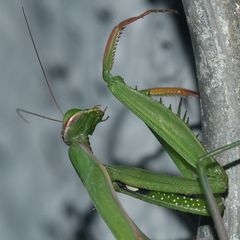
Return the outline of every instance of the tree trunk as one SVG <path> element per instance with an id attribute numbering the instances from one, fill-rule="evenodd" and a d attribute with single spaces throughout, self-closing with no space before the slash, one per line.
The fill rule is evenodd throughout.
<path id="1" fill-rule="evenodd" d="M 199 88 L 201 99 L 201 110 L 202 118 L 203 140 L 204 144 L 208 150 L 216 148 L 239 139 L 240 133 L 240 72 L 240 0 L 182 0 L 186 14 L 192 40 L 196 64 Z M 229 178 L 229 191 L 225 203 L 224 221 L 230 240 L 240 239 L 240 226 L 239 222 L 240 218 L 240 166 L 236 165 L 227 170 Z M 240 149 L 235 148 L 216 157 L 223 166 L 239 158 Z M 199 229 L 198 239 L 210 239 L 205 227 Z"/>

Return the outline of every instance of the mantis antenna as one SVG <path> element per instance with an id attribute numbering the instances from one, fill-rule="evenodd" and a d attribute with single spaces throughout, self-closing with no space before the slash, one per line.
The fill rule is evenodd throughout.
<path id="1" fill-rule="evenodd" d="M 19 116 L 24 122 L 29 123 L 29 121 L 24 117 L 22 113 L 23 113 L 39 117 L 45 119 L 47 119 L 53 121 L 63 123 L 61 122 L 63 121 L 52 118 L 36 113 L 29 111 L 23 109 L 17 108 L 16 111 Z"/>
<path id="2" fill-rule="evenodd" d="M 55 105 L 62 115 L 64 115 L 63 111 L 62 110 L 57 102 L 55 97 L 51 89 L 50 83 L 48 79 L 44 68 L 38 52 L 34 39 L 32 35 L 32 33 L 27 19 L 24 8 L 22 5 L 22 10 L 23 14 L 28 30 L 35 52 L 37 56 L 38 61 L 40 65 L 42 72 L 44 76 L 45 81 L 50 92 L 50 94 Z M 21 114 L 17 111 L 19 115 L 20 115 L 22 119 L 24 119 Z M 32 115 L 40 116 L 37 114 L 33 114 L 32 112 Z M 22 111 L 20 108 L 21 111 L 26 113 L 28 111 Z M 50 118 L 45 117 L 48 119 Z M 31 113 L 29 112 L 28 112 L 29 114 Z M 25 120 L 26 122 L 26 119 Z"/>

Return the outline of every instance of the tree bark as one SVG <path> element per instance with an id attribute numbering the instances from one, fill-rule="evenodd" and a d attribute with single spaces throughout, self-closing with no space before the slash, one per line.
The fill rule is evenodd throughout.
<path id="1" fill-rule="evenodd" d="M 192 40 L 195 58 L 200 96 L 201 113 L 202 117 L 203 141 L 208 151 L 239 139 L 240 133 L 240 65 L 240 0 L 183 0 L 183 3 Z M 240 239 L 240 226 L 239 222 L 240 218 L 240 166 L 236 165 L 227 170 L 229 178 L 229 188 L 228 195 L 225 201 L 224 221 L 230 240 Z M 236 148 L 219 155 L 217 159 L 223 166 L 239 158 L 240 149 Z M 199 229 L 198 239 L 210 239 L 205 227 Z"/>

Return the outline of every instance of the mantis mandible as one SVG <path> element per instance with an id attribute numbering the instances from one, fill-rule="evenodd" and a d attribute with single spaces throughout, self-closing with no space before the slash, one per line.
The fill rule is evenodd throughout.
<path id="1" fill-rule="evenodd" d="M 103 77 L 114 96 L 141 119 L 142 119 L 172 158 L 183 177 L 162 176 L 143 169 L 133 168 L 126 166 L 105 166 L 93 155 L 88 136 L 92 135 L 98 123 L 105 121 L 103 118 L 105 111 L 96 106 L 89 109 L 72 109 L 66 112 L 63 117 L 62 139 L 69 147 L 69 157 L 75 169 L 86 188 L 97 210 L 101 215 L 117 239 L 147 239 L 127 215 L 117 198 L 115 191 L 120 192 L 157 205 L 201 215 L 219 215 L 215 220 L 218 233 L 220 239 L 227 239 L 226 234 L 222 228 L 219 211 L 223 211 L 223 203 L 220 195 L 228 189 L 228 179 L 224 170 L 212 157 L 226 150 L 239 145 L 239 141 L 216 150 L 210 153 L 207 152 L 186 124 L 184 116 L 181 120 L 181 100 L 177 115 L 160 103 L 150 99 L 154 95 L 177 95 L 184 96 L 197 95 L 195 91 L 179 88 L 159 88 L 140 90 L 132 89 L 125 84 L 122 76 L 111 76 L 116 45 L 121 32 L 125 26 L 153 12 L 176 12 L 170 9 L 160 9 L 156 10 L 149 10 L 136 17 L 126 19 L 114 28 L 109 37 L 105 50 L 103 61 Z M 23 12 L 38 59 L 44 73 L 45 80 L 49 84 L 34 43 L 24 10 Z M 32 113 L 18 108 L 18 112 Z M 56 106 L 61 110 L 55 101 Z M 210 195 L 213 191 L 214 196 Z"/>

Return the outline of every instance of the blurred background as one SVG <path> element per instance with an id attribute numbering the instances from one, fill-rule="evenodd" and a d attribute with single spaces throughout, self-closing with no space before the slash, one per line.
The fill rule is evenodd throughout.
<path id="1" fill-rule="evenodd" d="M 183 9 L 180 1 L 176 0 L 157 1 L 143 0 L 123 0 L 119 1 L 101 0 L 50 0 L 2 0 L 0 4 L 0 70 L 1 74 L 0 105 L 0 239 L 9 240 L 89 240 L 113 239 L 112 235 L 93 207 L 87 193 L 70 163 L 67 152 L 68 148 L 61 139 L 61 124 L 30 116 L 26 116 L 30 124 L 23 122 L 16 113 L 16 108 L 21 108 L 61 120 L 62 116 L 54 105 L 47 88 L 28 33 L 21 9 L 23 3 L 37 47 L 57 101 L 64 111 L 73 107 L 88 108 L 95 105 L 108 106 L 107 113 L 109 119 L 98 126 L 91 140 L 93 150 L 98 159 L 105 163 L 124 164 L 142 167 L 161 173 L 177 174 L 177 170 L 144 124 L 118 102 L 107 89 L 101 75 L 103 51 L 109 34 L 113 27 L 126 18 L 137 15 L 149 8 L 174 8 L 179 11 L 179 15 L 167 14 L 153 14 L 133 24 L 125 30 L 118 47 L 115 62 L 114 73 L 121 75 L 130 86 L 141 88 L 164 86 L 177 86 L 197 90 L 195 71 L 192 49 Z M 198 217 L 154 206 L 122 195 L 118 195 L 125 209 L 140 228 L 152 239 L 192 239 L 196 233 Z M 200 132 L 199 107 L 197 98 L 184 99 L 184 106 L 188 111 L 191 126 L 196 132 Z M 175 110 L 179 100 L 178 96 L 170 99 L 165 97 L 163 101 L 167 105 L 171 102 Z"/>

